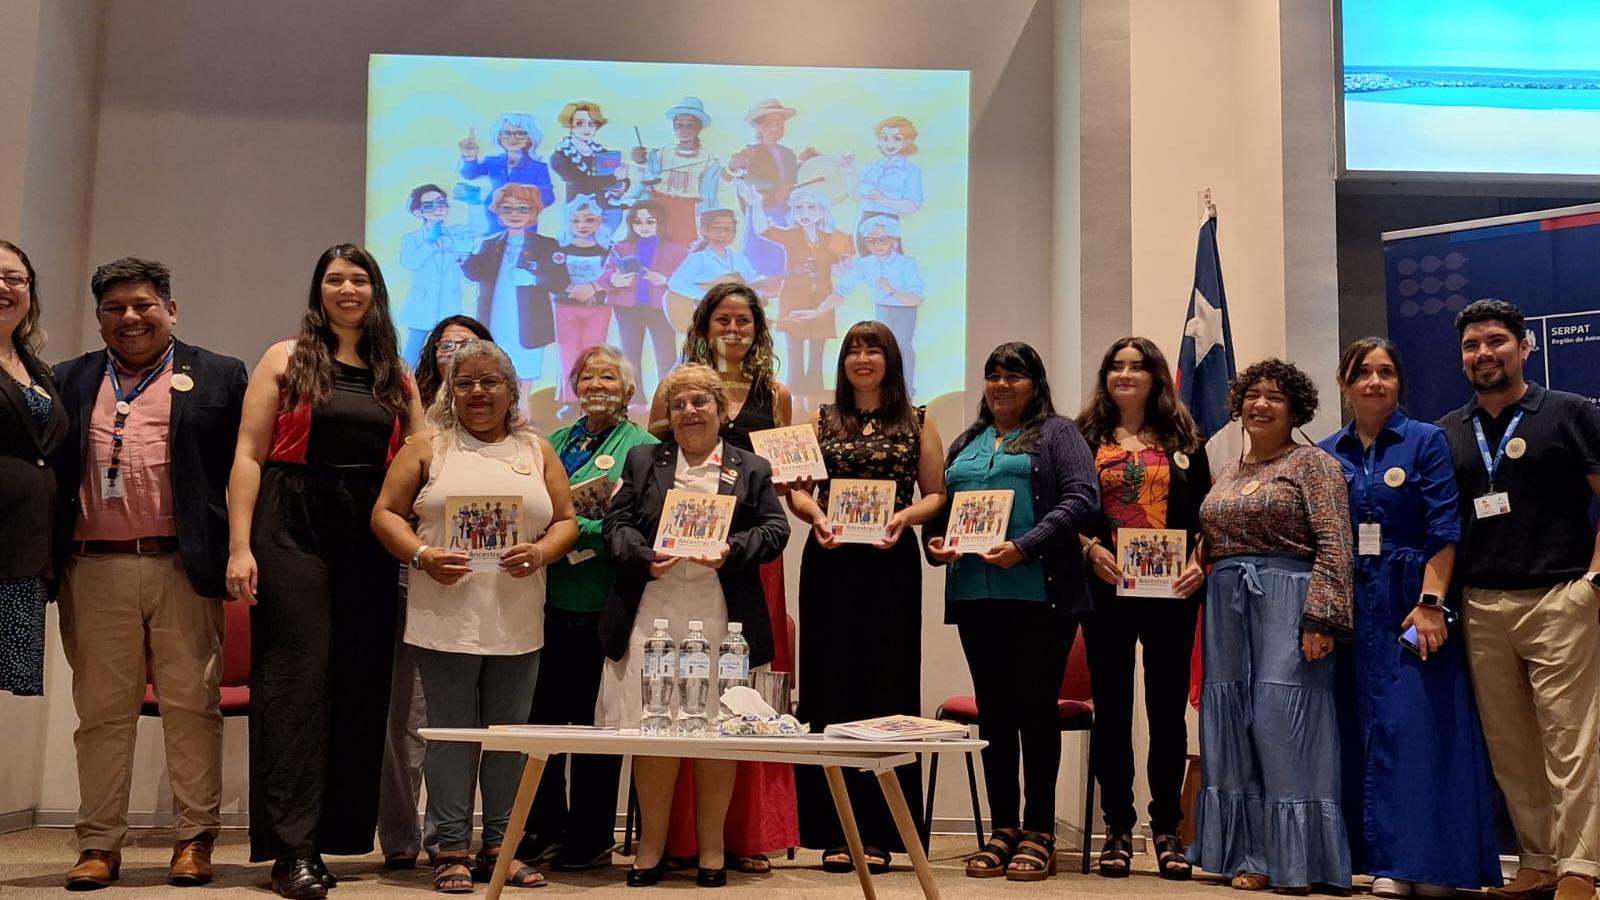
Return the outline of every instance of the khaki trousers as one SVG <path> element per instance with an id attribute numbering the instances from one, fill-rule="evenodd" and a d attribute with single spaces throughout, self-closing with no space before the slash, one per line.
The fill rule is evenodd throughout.
<path id="1" fill-rule="evenodd" d="M 219 686 L 224 618 L 221 602 L 196 595 L 176 554 L 83 554 L 71 564 L 59 606 L 64 652 L 73 671 L 72 695 L 79 721 L 74 737 L 81 795 L 76 830 L 80 850 L 119 850 L 126 834 L 131 772 L 139 714 L 145 690 L 147 665 L 159 698 L 173 802 L 175 840 L 214 837 L 220 825 L 222 727 Z"/>
<path id="2" fill-rule="evenodd" d="M 1467 588 L 1465 626 L 1470 668 L 1494 775 L 1504 795 L 1521 850 L 1520 866 L 1594 878 L 1600 875 L 1600 710 L 1600 593 L 1580 579 L 1545 590 L 1504 591 Z"/>

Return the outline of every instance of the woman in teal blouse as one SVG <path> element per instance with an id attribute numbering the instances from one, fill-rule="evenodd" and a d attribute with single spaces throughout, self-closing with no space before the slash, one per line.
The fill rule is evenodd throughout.
<path id="1" fill-rule="evenodd" d="M 613 565 L 605 550 L 600 528 L 605 500 L 610 497 L 630 448 L 659 441 L 626 418 L 627 407 L 636 390 L 635 373 L 618 348 L 596 345 L 582 350 L 569 374 L 569 386 L 586 415 L 549 437 L 570 479 L 581 534 L 573 552 L 549 565 L 545 625 L 546 643 L 541 662 L 543 690 L 536 688 L 530 719 L 532 723 L 593 725 L 603 661 L 598 624 L 613 577 Z M 572 757 L 571 800 L 568 804 L 565 755 L 550 758 L 528 819 L 524 843 L 518 858 L 528 861 L 554 857 L 553 869 L 571 871 L 609 865 L 614 841 L 615 807 L 621 764 L 619 757 L 581 755 Z"/>
<path id="2" fill-rule="evenodd" d="M 1055 872 L 1055 788 L 1060 756 L 1057 702 L 1078 620 L 1090 607 L 1076 534 L 1099 510 L 1098 479 L 1089 447 L 1073 422 L 1055 414 L 1042 360 L 1028 344 L 1014 341 L 997 347 L 986 361 L 984 397 L 975 422 L 951 445 L 946 472 L 950 502 L 928 529 L 927 555 L 932 563 L 951 565 L 946 581 L 946 621 L 956 624 L 974 683 L 981 732 L 988 745 L 982 752 L 994 832 L 984 849 L 967 861 L 968 876 L 1040 881 Z M 959 491 L 1006 490 L 1013 494 L 1005 541 L 981 554 L 966 555 L 945 540 L 952 516 L 980 515 L 988 510 L 951 511 Z M 1018 768 L 1022 770 L 1025 792 L 1018 791 Z"/>

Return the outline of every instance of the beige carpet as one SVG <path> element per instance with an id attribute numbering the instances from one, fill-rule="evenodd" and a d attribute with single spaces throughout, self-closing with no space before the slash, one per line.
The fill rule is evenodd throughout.
<path id="1" fill-rule="evenodd" d="M 1153 862 L 1145 856 L 1136 857 L 1133 877 L 1115 880 L 1077 874 L 1077 857 L 1064 852 L 1059 860 L 1064 873 L 1042 884 L 1009 883 L 1003 880 L 977 880 L 964 877 L 960 859 L 975 848 L 971 836 L 935 836 L 931 852 L 938 885 L 944 897 L 978 900 L 1064 894 L 1129 898 L 1205 898 L 1221 900 L 1238 895 L 1211 881 L 1171 882 L 1156 878 Z M 217 881 L 206 888 L 182 889 L 166 886 L 165 875 L 171 847 L 169 834 L 160 830 L 139 830 L 125 850 L 122 878 L 118 885 L 93 896 L 110 900 L 138 887 L 137 900 L 224 900 L 228 897 L 258 899 L 271 896 L 267 864 L 248 864 L 247 836 L 240 830 L 225 831 L 216 854 Z M 0 835 L 0 894 L 9 897 L 62 897 L 62 875 L 76 858 L 72 831 L 63 829 L 34 829 Z M 715 896 L 727 898 L 861 898 L 855 876 L 822 873 L 819 853 L 802 851 L 792 863 L 776 853 L 770 876 L 730 875 L 729 886 Z M 366 858 L 331 858 L 329 867 L 344 880 L 332 896 L 337 900 L 362 900 L 404 892 L 419 897 L 431 891 L 431 871 L 385 872 L 377 854 Z M 583 873 L 553 873 L 550 885 L 533 894 L 508 887 L 506 897 L 554 897 L 584 892 L 591 896 L 628 896 L 636 900 L 651 896 L 623 886 L 626 859 L 619 855 L 613 868 Z M 914 875 L 902 856 L 897 856 L 893 872 L 874 878 L 880 898 L 913 898 L 922 896 Z M 656 890 L 696 890 L 692 871 L 668 876 Z"/>

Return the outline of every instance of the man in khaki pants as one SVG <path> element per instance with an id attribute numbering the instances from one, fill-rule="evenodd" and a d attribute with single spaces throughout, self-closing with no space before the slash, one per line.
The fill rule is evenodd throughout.
<path id="1" fill-rule="evenodd" d="M 1583 397 L 1525 381 L 1522 368 L 1531 351 L 1523 315 L 1513 304 L 1485 299 L 1469 304 L 1456 318 L 1464 372 L 1477 393 L 1471 401 L 1437 421 L 1449 440 L 1461 498 L 1464 528 L 1455 574 L 1462 591 L 1469 662 L 1494 773 L 1504 795 L 1522 852 L 1517 877 L 1491 894 L 1504 897 L 1594 900 L 1594 879 L 1600 875 L 1600 755 L 1600 545 L 1587 517 L 1590 500 L 1600 492 L 1600 409 Z"/>
<path id="2" fill-rule="evenodd" d="M 80 857 L 65 879 L 69 891 L 102 888 L 118 878 L 125 834 L 134 743 L 148 669 L 159 697 L 175 816 L 175 845 L 168 878 L 175 885 L 200 885 L 212 879 L 211 848 L 220 824 L 222 718 L 219 710 L 221 653 L 223 577 L 227 554 L 226 491 L 247 375 L 242 362 L 178 342 L 171 335 L 178 316 L 167 267 L 156 262 L 126 257 L 98 268 L 91 281 L 96 316 L 106 348 L 57 365 L 54 372 L 72 428 L 56 473 L 62 489 L 55 536 L 63 645 L 73 672 L 72 695 L 80 723 L 74 734 L 81 799 L 76 828 Z"/>

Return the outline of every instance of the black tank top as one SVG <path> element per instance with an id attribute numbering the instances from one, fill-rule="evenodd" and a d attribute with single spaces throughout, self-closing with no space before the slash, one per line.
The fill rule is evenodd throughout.
<path id="1" fill-rule="evenodd" d="M 395 427 L 395 415 L 373 396 L 374 375 L 370 369 L 355 367 L 334 359 L 335 373 L 333 394 L 328 400 L 313 409 L 306 459 L 307 465 L 340 468 L 385 468 L 387 461 L 389 443 Z"/>
<path id="2" fill-rule="evenodd" d="M 722 429 L 722 437 L 727 443 L 744 450 L 753 452 L 753 445 L 749 436 L 752 431 L 771 429 L 777 426 L 774 415 L 774 395 L 768 379 L 761 378 L 751 383 L 746 400 L 738 415 Z"/>

